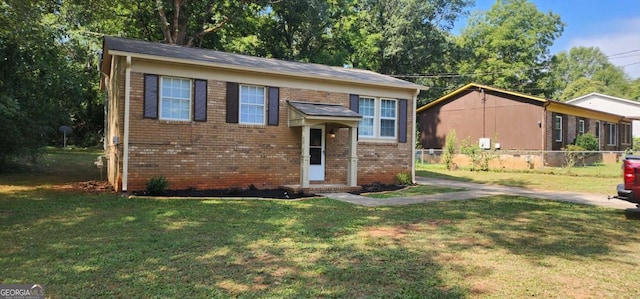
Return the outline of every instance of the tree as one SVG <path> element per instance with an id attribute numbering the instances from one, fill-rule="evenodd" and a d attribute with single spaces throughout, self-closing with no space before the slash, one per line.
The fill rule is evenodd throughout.
<path id="1" fill-rule="evenodd" d="M 551 12 L 545 13 L 540 12 L 533 3 L 523 0 L 498 0 L 489 11 L 472 15 L 462 33 L 459 39 L 459 44 L 468 53 L 467 58 L 460 65 L 459 72 L 465 74 L 472 74 L 472 80 L 480 83 L 531 94 L 550 96 L 552 91 L 543 84 L 548 73 L 551 57 L 549 49 L 555 40 L 563 32 L 564 24 L 558 15 Z"/>
<path id="2" fill-rule="evenodd" d="M 444 1 L 396 0 L 384 1 L 362 0 L 358 2 L 359 13 L 356 23 L 357 28 L 362 28 L 361 44 L 368 47 L 370 51 L 360 53 L 361 57 L 354 57 L 354 61 L 359 61 L 367 68 L 386 74 L 411 74 L 428 72 L 439 69 L 440 62 L 444 61 L 449 47 L 449 34 L 454 22 L 471 2 L 467 0 Z"/>
<path id="3" fill-rule="evenodd" d="M 621 68 L 617 67 L 610 63 L 606 55 L 597 47 L 575 47 L 566 52 L 561 52 L 555 56 L 551 65 L 550 84 L 555 90 L 551 97 L 566 101 L 592 92 L 596 92 L 621 97 L 626 97 L 630 92 L 630 87 L 628 79 Z"/>

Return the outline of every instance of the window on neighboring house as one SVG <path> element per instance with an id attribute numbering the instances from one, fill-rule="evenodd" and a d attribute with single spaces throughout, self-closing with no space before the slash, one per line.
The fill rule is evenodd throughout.
<path id="1" fill-rule="evenodd" d="M 631 144 L 631 125 L 629 124 L 622 124 L 621 127 L 621 143 L 624 144 Z"/>
<path id="2" fill-rule="evenodd" d="M 395 138 L 398 130 L 398 119 L 397 100 L 393 99 L 381 99 L 365 97 L 359 97 L 359 112 L 363 117 L 360 123 L 358 132 L 360 137 L 381 138 Z"/>
<path id="3" fill-rule="evenodd" d="M 607 124 L 606 127 L 608 127 L 607 134 L 608 134 L 607 145 L 617 145 L 617 125 L 615 124 Z"/>
<path id="4" fill-rule="evenodd" d="M 192 84 L 190 79 L 186 79 L 171 77 L 161 77 L 160 100 L 160 119 L 172 120 L 189 121 L 191 118 L 192 96 L 192 92 L 191 88 Z"/>
<path id="5" fill-rule="evenodd" d="M 266 109 L 265 100 L 265 88 L 260 86 L 242 85 L 240 87 L 240 108 L 239 106 L 240 123 L 245 124 L 265 124 L 265 113 Z"/>
<path id="6" fill-rule="evenodd" d="M 600 137 L 600 121 L 596 121 L 595 126 L 595 136 L 599 141 Z"/>
<path id="7" fill-rule="evenodd" d="M 581 119 L 582 120 L 578 120 L 578 133 L 581 135 L 585 133 L 585 121 Z"/>
<path id="8" fill-rule="evenodd" d="M 562 125 L 562 116 L 555 116 L 554 131 L 554 140 L 557 142 L 562 142 L 563 138 Z"/>

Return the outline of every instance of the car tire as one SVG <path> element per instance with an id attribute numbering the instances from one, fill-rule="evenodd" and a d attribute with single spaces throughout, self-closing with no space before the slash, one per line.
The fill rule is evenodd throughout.
<path id="1" fill-rule="evenodd" d="M 625 215 L 627 219 L 640 219 L 640 208 L 632 208 L 628 209 L 625 209 Z"/>

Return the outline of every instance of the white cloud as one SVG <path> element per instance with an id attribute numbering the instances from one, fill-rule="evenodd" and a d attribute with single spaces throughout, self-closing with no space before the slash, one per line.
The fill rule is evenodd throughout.
<path id="1" fill-rule="evenodd" d="M 587 47 L 598 47 L 604 53 L 610 57 L 609 61 L 615 65 L 623 67 L 626 73 L 634 79 L 640 78 L 640 16 L 631 19 L 621 20 L 610 22 L 601 25 L 610 28 L 608 33 L 573 38 L 569 43 L 570 47 L 582 46 Z M 614 55 L 620 53 L 625 53 L 627 54 Z"/>

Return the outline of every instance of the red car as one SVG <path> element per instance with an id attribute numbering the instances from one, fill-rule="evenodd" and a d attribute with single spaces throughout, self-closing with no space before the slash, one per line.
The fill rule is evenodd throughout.
<path id="1" fill-rule="evenodd" d="M 615 198 L 627 201 L 636 204 L 640 209 L 640 156 L 633 156 L 629 155 L 624 158 L 622 168 L 623 166 L 624 184 L 617 184 L 617 195 Z"/>

